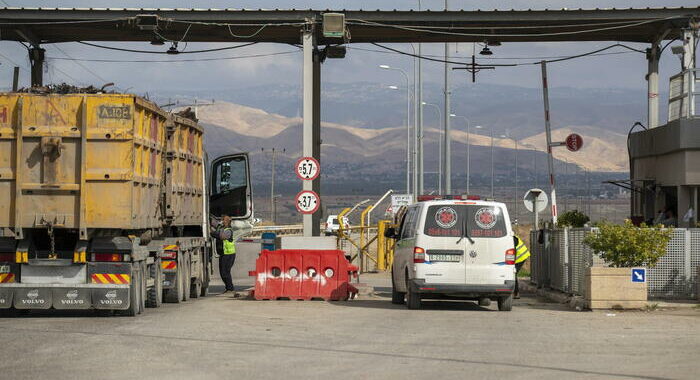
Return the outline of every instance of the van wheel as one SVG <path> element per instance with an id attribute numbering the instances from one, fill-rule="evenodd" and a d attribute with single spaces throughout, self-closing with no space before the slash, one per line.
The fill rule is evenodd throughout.
<path id="1" fill-rule="evenodd" d="M 406 287 L 407 291 L 406 296 L 406 300 L 407 308 L 413 310 L 421 309 L 422 306 L 421 295 L 412 291 L 409 283 L 406 277 Z"/>
<path id="2" fill-rule="evenodd" d="M 405 303 L 405 299 L 406 293 L 404 292 L 397 292 L 394 280 L 393 271 L 392 273 L 392 304 L 396 304 L 400 305 Z"/>
<path id="3" fill-rule="evenodd" d="M 498 299 L 498 310 L 501 311 L 511 311 L 512 309 L 513 298 L 513 294 L 511 294 L 507 297 L 503 297 Z"/>

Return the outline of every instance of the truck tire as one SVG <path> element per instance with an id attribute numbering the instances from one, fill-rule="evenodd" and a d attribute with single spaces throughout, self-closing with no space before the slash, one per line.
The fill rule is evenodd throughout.
<path id="1" fill-rule="evenodd" d="M 498 310 L 501 311 L 511 311 L 512 309 L 513 298 L 513 294 L 510 294 L 510 295 L 506 297 L 502 297 L 498 299 Z"/>
<path id="2" fill-rule="evenodd" d="M 406 287 L 407 291 L 406 296 L 406 300 L 407 308 L 411 310 L 416 310 L 421 309 L 422 305 L 421 295 L 418 293 L 412 291 L 409 283 L 408 276 L 406 278 Z"/>
<path id="3" fill-rule="evenodd" d="M 150 268 L 149 271 L 150 276 L 154 281 L 154 285 L 147 292 L 146 307 L 156 308 L 160 307 L 162 303 L 162 299 L 163 291 L 162 286 L 163 282 L 162 273 L 161 259 L 157 259 Z"/>
<path id="4" fill-rule="evenodd" d="M 200 297 L 206 297 L 208 294 L 208 289 L 210 281 L 210 259 L 209 254 L 205 249 L 203 254 L 202 271 L 203 271 L 202 276 L 202 284 L 200 292 Z"/>
<path id="5" fill-rule="evenodd" d="M 140 280 L 139 305 L 139 314 L 145 311 L 146 306 L 147 292 L 147 281 L 146 277 L 147 269 L 147 265 L 145 261 L 139 263 L 140 270 L 139 275 Z"/>
<path id="6" fill-rule="evenodd" d="M 134 270 L 132 274 L 131 282 L 129 290 L 129 301 L 130 301 L 128 309 L 122 311 L 120 314 L 131 317 L 137 316 L 139 313 L 139 302 L 140 304 L 139 295 L 140 289 L 139 283 L 140 283 L 138 271 Z"/>
<path id="7" fill-rule="evenodd" d="M 163 301 L 167 303 L 180 303 L 183 297 L 184 279 L 183 280 L 184 264 L 179 262 L 178 261 L 178 265 L 176 275 L 175 285 L 173 288 L 164 290 L 163 295 Z"/>
<path id="8" fill-rule="evenodd" d="M 394 304 L 401 305 L 405 303 L 405 299 L 406 293 L 404 292 L 398 292 L 396 289 L 393 271 L 392 272 L 392 304 Z"/>
<path id="9" fill-rule="evenodd" d="M 192 280 L 191 277 L 191 262 L 189 253 L 185 261 L 186 262 L 185 266 L 187 266 L 183 272 L 183 290 L 182 297 L 183 295 L 182 301 L 188 301 L 190 297 Z"/>
<path id="10" fill-rule="evenodd" d="M 203 274 L 203 269 L 201 261 L 197 266 L 195 279 L 191 281 L 190 298 L 196 299 L 200 297 L 201 292 L 202 288 Z"/>

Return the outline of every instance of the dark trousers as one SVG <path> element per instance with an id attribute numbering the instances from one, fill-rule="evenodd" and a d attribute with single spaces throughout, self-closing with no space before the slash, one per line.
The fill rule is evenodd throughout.
<path id="1" fill-rule="evenodd" d="M 234 287 L 232 280 L 232 276 L 231 271 L 235 261 L 236 254 L 231 254 L 227 255 L 220 255 L 219 260 L 219 269 L 220 275 L 225 285 L 226 290 L 233 291 Z"/>
<path id="2" fill-rule="evenodd" d="M 515 280 L 515 289 L 514 293 L 516 296 L 519 295 L 518 275 L 518 273 L 524 264 L 526 262 L 525 261 L 515 264 L 516 273 Z"/>

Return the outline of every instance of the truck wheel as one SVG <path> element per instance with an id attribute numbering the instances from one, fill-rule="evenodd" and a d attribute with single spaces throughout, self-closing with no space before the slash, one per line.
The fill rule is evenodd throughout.
<path id="1" fill-rule="evenodd" d="M 422 305 L 421 296 L 420 294 L 412 291 L 407 276 L 406 281 L 406 286 L 407 290 L 406 297 L 406 302 L 408 309 L 414 310 L 421 309 Z"/>
<path id="2" fill-rule="evenodd" d="M 202 264 L 202 283 L 200 293 L 200 297 L 206 297 L 208 294 L 208 289 L 210 281 L 210 270 L 209 272 L 210 265 L 208 253 L 205 253 L 204 260 Z"/>
<path id="3" fill-rule="evenodd" d="M 150 276 L 154 281 L 154 285 L 147 292 L 147 300 L 146 305 L 147 307 L 156 308 L 160 307 L 162 303 L 162 296 L 163 292 L 162 285 L 163 282 L 162 273 L 161 259 L 157 259 L 150 268 L 149 271 Z"/>
<path id="4" fill-rule="evenodd" d="M 203 274 L 203 268 L 201 262 L 197 267 L 195 276 L 194 280 L 191 280 L 190 298 L 196 299 L 200 297 L 201 292 L 202 288 Z"/>
<path id="5" fill-rule="evenodd" d="M 144 312 L 146 307 L 147 289 L 146 273 L 147 267 L 145 260 L 139 264 L 140 270 L 139 275 L 140 283 L 139 281 L 140 286 L 139 297 L 139 313 Z"/>
<path id="6" fill-rule="evenodd" d="M 406 293 L 397 291 L 396 288 L 394 280 L 393 271 L 392 272 L 392 304 L 396 304 L 401 305 L 405 303 L 405 299 Z"/>
<path id="7" fill-rule="evenodd" d="M 191 262 L 188 254 L 188 258 L 185 260 L 186 264 L 185 263 L 186 268 L 183 272 L 183 290 L 182 297 L 183 295 L 182 301 L 188 301 L 190 297 L 192 280 L 191 279 Z"/>
<path id="8" fill-rule="evenodd" d="M 138 294 L 140 290 L 139 287 L 139 283 L 140 281 L 138 271 L 133 271 L 129 291 L 129 301 L 130 303 L 128 308 L 122 312 L 123 315 L 133 317 L 139 314 L 139 298 Z"/>
<path id="9" fill-rule="evenodd" d="M 176 274 L 175 285 L 173 288 L 164 290 L 163 294 L 163 298 L 164 302 L 171 303 L 177 303 L 181 302 L 182 298 L 183 290 L 184 286 L 183 271 L 184 273 L 183 263 L 178 263 Z"/>
<path id="10" fill-rule="evenodd" d="M 512 309 L 513 298 L 513 294 L 511 294 L 507 297 L 502 297 L 498 299 L 498 310 L 501 311 L 511 311 Z"/>

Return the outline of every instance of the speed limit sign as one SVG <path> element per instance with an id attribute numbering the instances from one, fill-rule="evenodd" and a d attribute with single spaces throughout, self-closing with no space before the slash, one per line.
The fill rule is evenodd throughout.
<path id="1" fill-rule="evenodd" d="M 296 174 L 300 179 L 305 180 L 313 180 L 317 178 L 320 173 L 320 164 L 315 158 L 311 157 L 301 157 L 296 163 L 295 170 Z"/>
<path id="2" fill-rule="evenodd" d="M 309 190 L 305 190 L 298 193 L 296 197 L 296 207 L 299 212 L 303 214 L 311 214 L 315 213 L 318 209 L 320 205 L 320 199 L 317 193 Z"/>

